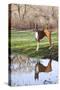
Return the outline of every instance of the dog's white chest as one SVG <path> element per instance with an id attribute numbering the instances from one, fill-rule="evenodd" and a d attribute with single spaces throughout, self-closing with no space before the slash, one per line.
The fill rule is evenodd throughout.
<path id="1" fill-rule="evenodd" d="M 37 74 L 39 71 L 39 67 L 37 65 L 36 70 Z"/>
<path id="2" fill-rule="evenodd" d="M 35 32 L 35 38 L 38 39 L 38 32 Z"/>

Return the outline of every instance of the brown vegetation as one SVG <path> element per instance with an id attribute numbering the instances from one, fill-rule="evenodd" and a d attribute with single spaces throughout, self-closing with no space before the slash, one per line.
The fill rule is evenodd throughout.
<path id="1" fill-rule="evenodd" d="M 43 28 L 47 26 L 49 29 L 54 28 L 54 29 L 58 28 L 58 8 L 54 6 L 47 6 L 33 5 L 26 5 L 20 4 L 22 5 L 18 4 L 9 4 L 9 17 L 11 21 L 10 25 L 11 23 L 11 27 L 17 28 L 21 30 L 22 29 L 34 29 L 36 24 L 38 24 L 38 26 L 39 30 L 43 30 Z"/>

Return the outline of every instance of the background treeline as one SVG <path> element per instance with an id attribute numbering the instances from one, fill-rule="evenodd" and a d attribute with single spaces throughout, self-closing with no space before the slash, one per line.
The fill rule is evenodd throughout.
<path id="1" fill-rule="evenodd" d="M 10 4 L 8 5 L 9 9 L 9 14 L 8 12 L 9 16 L 8 14 L 9 18 L 9 26 L 12 28 L 16 28 L 20 30 L 25 30 L 23 29 L 27 30 L 31 29 L 29 30 L 33 29 L 34 30 L 36 23 L 38 26 L 39 30 L 43 30 L 44 27 L 46 27 L 50 29 L 51 30 L 57 30 L 58 28 L 58 7 L 52 6 L 47 6 L 33 5 L 28 5 L 24 4 L 26 5 L 22 4 Z"/>

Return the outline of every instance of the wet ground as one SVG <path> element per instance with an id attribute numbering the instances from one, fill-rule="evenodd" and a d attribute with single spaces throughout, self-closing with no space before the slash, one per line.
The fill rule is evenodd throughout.
<path id="1" fill-rule="evenodd" d="M 35 80 L 34 78 L 35 72 L 35 66 L 38 60 L 39 62 L 40 60 L 40 64 L 41 63 L 45 66 L 47 66 L 49 61 L 49 59 L 44 59 L 30 58 L 23 56 L 16 56 L 12 55 L 11 58 L 11 63 L 10 67 L 11 71 L 11 85 L 14 86 L 29 85 L 35 85 L 50 84 L 57 84 L 58 82 L 58 62 L 54 60 L 53 59 L 51 64 L 52 66 L 52 71 L 48 73 L 44 72 L 39 73 L 39 80 Z"/>

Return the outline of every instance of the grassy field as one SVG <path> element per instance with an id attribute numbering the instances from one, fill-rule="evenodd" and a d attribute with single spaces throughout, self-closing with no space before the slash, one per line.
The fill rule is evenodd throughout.
<path id="1" fill-rule="evenodd" d="M 11 47 L 8 48 L 11 48 L 11 53 L 14 54 L 22 54 L 32 57 L 44 58 L 48 58 L 50 54 L 50 52 L 48 48 L 49 48 L 49 43 L 47 38 L 45 37 L 41 40 L 40 45 L 39 51 L 37 53 L 36 48 L 36 42 L 34 34 L 36 34 L 34 32 L 30 31 L 25 31 L 21 32 L 23 31 L 12 30 L 11 33 L 11 39 L 9 40 L 11 44 Z M 53 32 L 52 35 L 52 40 L 54 44 L 54 47 L 52 49 L 52 57 L 53 59 L 57 59 L 58 57 L 58 37 L 56 32 Z"/>

